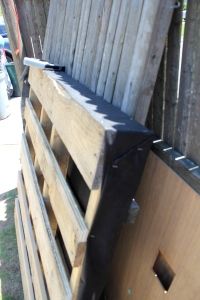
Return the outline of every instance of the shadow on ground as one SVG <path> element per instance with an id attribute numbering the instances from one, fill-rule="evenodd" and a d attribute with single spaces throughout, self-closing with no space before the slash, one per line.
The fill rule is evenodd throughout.
<path id="1" fill-rule="evenodd" d="M 15 229 L 14 220 L 14 206 L 15 200 L 17 193 L 16 189 L 15 189 L 0 195 L 0 300 L 19 300 L 23 299 L 23 294 L 19 264 L 19 259 L 18 257 L 17 246 Z"/>

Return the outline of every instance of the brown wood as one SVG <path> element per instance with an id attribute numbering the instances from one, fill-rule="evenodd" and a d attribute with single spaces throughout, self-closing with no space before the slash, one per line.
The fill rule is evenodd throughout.
<path id="1" fill-rule="evenodd" d="M 200 196 L 190 187 L 153 153 L 151 153 L 147 162 L 143 177 L 136 198 L 140 206 L 140 213 L 134 225 L 125 225 L 122 231 L 113 263 L 113 270 L 111 276 L 110 284 L 108 287 L 108 299 L 126 300 L 130 299 L 149 300 L 175 299 L 192 300 L 198 300 L 200 286 L 199 282 L 200 270 L 198 262 L 200 259 L 200 245 L 199 241 L 200 227 L 199 223 L 200 213 Z M 167 262 L 174 272 L 175 276 L 167 295 L 164 290 L 159 281 L 155 276 L 152 269 L 159 251 L 163 254 Z"/>
<path id="2" fill-rule="evenodd" d="M 200 8 L 200 3 L 195 1 L 188 1 L 188 10 L 187 14 L 183 50 L 182 69 L 181 73 L 180 90 L 180 94 L 178 106 L 177 122 L 176 129 L 176 135 L 175 146 L 185 155 L 190 154 L 196 161 L 196 162 L 200 163 L 199 156 L 199 141 L 198 137 L 199 129 L 199 91 L 200 85 L 199 86 L 200 53 L 200 45 L 198 37 L 200 33 L 200 14 L 199 16 Z"/>
<path id="3" fill-rule="evenodd" d="M 164 129 L 163 137 L 166 142 L 171 145 L 174 145 L 174 138 L 176 122 L 176 117 L 178 98 L 179 71 L 180 57 L 180 52 L 182 36 L 182 23 L 183 21 L 182 18 L 183 2 L 182 0 L 179 8 L 174 10 L 173 16 L 168 35 L 167 43 L 166 58 L 166 75 L 165 90 L 165 94 Z"/>

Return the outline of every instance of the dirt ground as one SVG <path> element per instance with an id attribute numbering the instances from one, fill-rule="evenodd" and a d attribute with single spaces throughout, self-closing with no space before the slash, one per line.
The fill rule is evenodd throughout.
<path id="1" fill-rule="evenodd" d="M 17 193 L 16 189 L 15 189 L 0 195 L 0 300 L 19 300 L 23 299 L 23 292 L 22 287 L 17 248 L 16 236 L 14 222 L 14 206 L 15 200 Z"/>

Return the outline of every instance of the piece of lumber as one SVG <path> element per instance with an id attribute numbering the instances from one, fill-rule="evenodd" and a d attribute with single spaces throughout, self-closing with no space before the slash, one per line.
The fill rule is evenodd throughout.
<path id="1" fill-rule="evenodd" d="M 25 111 L 25 117 L 26 121 L 39 165 L 48 186 L 51 205 L 55 215 L 64 241 L 72 266 L 77 266 L 82 262 L 86 242 L 88 233 L 88 231 L 76 201 L 61 171 L 40 124 L 39 121 L 29 100 L 27 99 Z"/>
<path id="2" fill-rule="evenodd" d="M 104 99 L 109 102 L 112 102 L 113 95 L 116 82 L 116 79 L 118 71 L 124 41 L 129 15 L 132 0 L 123 0 L 121 5 L 120 12 L 116 29 L 115 37 L 113 47 L 112 53 L 109 66 L 106 82 L 104 94 Z"/>
<path id="3" fill-rule="evenodd" d="M 97 189 L 99 190 L 92 190 L 90 194 L 90 195 L 86 212 L 85 217 L 85 221 L 89 229 L 91 229 L 98 207 L 100 199 L 101 193 L 101 189 Z M 78 266 L 80 267 L 76 267 L 72 269 L 72 272 L 70 280 L 71 287 L 73 292 L 73 299 L 76 300 L 77 298 L 80 280 L 80 278 L 82 270 L 82 265 Z"/>
<path id="4" fill-rule="evenodd" d="M 15 201 L 15 224 L 17 240 L 18 250 L 20 265 L 22 280 L 23 289 L 24 293 L 24 298 L 28 300 L 33 300 L 35 299 L 33 289 L 31 277 L 30 267 L 29 264 L 25 240 L 22 223 L 20 210 L 18 198 Z"/>
<path id="5" fill-rule="evenodd" d="M 93 67 L 91 72 L 91 76 L 90 89 L 94 92 L 96 92 L 97 82 L 98 84 L 98 79 L 100 71 L 104 48 L 109 24 L 109 20 L 111 12 L 112 4 L 113 0 L 106 0 L 104 3 L 103 14 L 102 16 L 101 27 L 98 38 L 98 44 L 97 42 L 95 57 Z"/>
<path id="6" fill-rule="evenodd" d="M 165 1 L 155 0 L 150 2 L 146 0 L 144 3 L 134 51 L 131 66 L 122 104 L 122 111 L 133 117 L 142 124 L 145 124 L 145 122 L 149 107 L 158 70 L 164 47 L 164 46 L 174 7 L 174 0 Z"/>
<path id="7" fill-rule="evenodd" d="M 104 48 L 103 55 L 101 63 L 101 67 L 98 80 L 96 92 L 98 96 L 103 96 L 105 88 L 109 65 L 112 53 L 113 46 L 116 30 L 118 20 L 120 12 L 121 4 L 121 0 L 116 0 L 118 1 L 113 1 L 112 6 L 111 12 L 109 20 L 109 24 Z"/>
<path id="8" fill-rule="evenodd" d="M 165 94 L 164 129 L 164 135 L 163 137 L 164 141 L 170 145 L 174 146 L 175 135 L 176 123 L 176 116 L 178 100 L 179 82 L 180 78 L 179 77 L 179 71 L 180 65 L 181 55 L 182 35 L 182 27 L 184 23 L 182 18 L 183 4 L 184 1 L 182 0 L 180 7 L 174 10 L 174 12 L 169 30 L 167 42 L 166 69 L 165 90 L 164 94 Z"/>
<path id="9" fill-rule="evenodd" d="M 80 82 L 89 87 L 90 85 L 91 77 L 92 73 L 91 71 L 94 63 L 94 59 L 97 49 L 98 39 L 101 26 L 101 23 L 104 5 L 105 0 L 95 0 L 97 1 L 92 1 L 90 14 L 89 17 L 88 25 L 86 38 L 84 51 L 81 68 L 80 77 Z"/>
<path id="10" fill-rule="evenodd" d="M 67 73 L 71 75 L 72 73 L 74 61 L 74 57 L 77 43 L 78 30 L 79 28 L 80 18 L 83 2 L 82 0 L 73 0 L 74 4 L 73 21 L 73 25 L 71 35 L 71 41 L 70 45 L 69 56 L 67 60 Z"/>
<path id="11" fill-rule="evenodd" d="M 69 285 L 69 282 L 62 264 L 62 261 L 57 248 L 54 236 L 53 236 L 44 204 L 44 203 L 38 184 L 36 176 L 26 140 L 23 134 L 22 139 L 21 155 L 22 169 L 25 183 L 25 187 L 27 192 L 27 196 L 29 200 L 29 208 L 31 215 L 36 238 L 38 247 L 40 254 L 42 265 L 44 270 L 44 274 L 48 290 L 49 295 L 51 299 L 72 299 L 71 289 Z"/>
<path id="12" fill-rule="evenodd" d="M 37 248 L 35 240 L 32 226 L 30 218 L 29 212 L 24 185 L 21 172 L 19 172 L 18 175 L 18 194 L 21 213 L 23 224 L 24 232 L 29 259 L 31 271 L 33 286 L 34 286 L 35 298 L 43 300 L 48 299 L 46 292 L 43 276 L 39 259 L 37 251 Z"/>
<path id="13" fill-rule="evenodd" d="M 93 107 L 88 103 L 87 105 L 87 98 L 83 96 L 71 86 L 63 81 L 64 87 L 62 86 L 61 82 L 57 81 L 60 77 L 54 73 L 43 72 L 39 70 L 31 68 L 30 70 L 29 81 L 33 89 L 52 122 L 58 133 L 64 143 L 82 175 L 90 188 L 95 185 L 97 188 L 101 180 L 103 161 L 102 163 L 103 156 L 102 149 L 104 137 L 104 127 L 94 119 L 89 112 Z M 83 108 L 85 103 L 88 109 Z M 73 128 L 73 135 L 71 134 Z"/>
<path id="14" fill-rule="evenodd" d="M 139 26 L 140 22 L 141 16 L 144 0 L 139 1 L 137 0 L 133 0 L 135 1 L 131 1 L 130 11 L 128 19 L 128 22 L 125 34 L 125 38 L 121 56 L 120 61 L 119 68 L 117 72 L 117 76 L 115 88 L 112 102 L 114 106 L 121 107 L 127 80 L 130 69 L 131 64 L 131 60 L 132 58 L 136 40 Z"/>
<path id="15" fill-rule="evenodd" d="M 78 37 L 76 49 L 75 54 L 73 70 L 72 75 L 74 78 L 78 80 L 80 77 L 81 68 L 84 50 L 88 24 L 91 7 L 92 0 L 85 0 L 84 2 L 83 0 L 82 10 L 80 20 Z"/>
<path id="16" fill-rule="evenodd" d="M 199 131 L 200 121 L 199 117 L 200 111 L 200 100 L 199 96 L 200 90 L 199 78 L 200 74 L 200 47 L 199 38 L 197 38 L 200 34 L 200 3 L 195 1 L 188 1 L 188 9 L 186 18 L 185 29 L 185 33 L 183 47 L 182 65 L 180 81 L 180 87 L 179 100 L 177 114 L 177 120 L 175 137 L 175 147 L 180 150 L 183 154 L 191 158 L 198 164 L 200 164 L 200 146 Z"/>

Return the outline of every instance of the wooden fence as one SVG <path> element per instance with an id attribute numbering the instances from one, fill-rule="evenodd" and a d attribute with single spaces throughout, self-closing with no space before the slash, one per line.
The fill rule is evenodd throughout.
<path id="1" fill-rule="evenodd" d="M 50 8 L 46 34 L 43 58 L 49 60 L 50 62 L 65 65 L 67 73 L 115 106 L 120 107 L 123 111 L 144 125 L 156 78 L 158 69 L 162 54 L 166 37 L 174 7 L 175 0 L 160 1 L 160 0 L 147 1 L 129 0 L 113 0 L 97 1 L 87 0 L 83 1 L 77 0 L 70 0 L 65 2 L 52 0 L 50 4 Z"/>
<path id="2" fill-rule="evenodd" d="M 199 132 L 200 124 L 200 86 L 199 82 L 200 74 L 200 11 L 200 3 L 197 1 L 188 1 L 188 6 L 183 11 L 183 2 L 181 7 L 175 11 L 171 25 L 166 45 L 155 88 L 148 120 L 148 126 L 153 128 L 156 134 L 174 148 L 180 151 L 184 155 L 200 165 L 200 136 Z"/>

